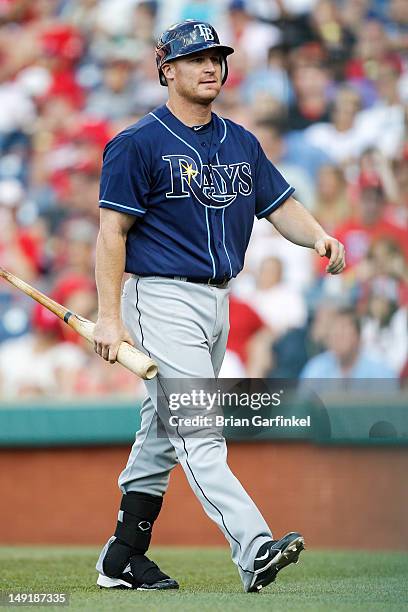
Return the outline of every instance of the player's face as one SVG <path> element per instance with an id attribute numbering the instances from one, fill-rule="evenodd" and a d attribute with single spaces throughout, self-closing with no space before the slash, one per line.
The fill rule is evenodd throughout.
<path id="1" fill-rule="evenodd" d="M 356 354 L 359 349 L 360 337 L 355 325 L 348 316 L 338 315 L 333 319 L 331 329 L 328 335 L 328 348 L 336 355 L 340 362 L 345 361 Z"/>
<path id="2" fill-rule="evenodd" d="M 178 95 L 191 101 L 195 101 L 201 103 L 211 103 L 217 96 L 221 89 L 222 69 L 221 65 L 222 59 L 220 54 L 210 49 L 172 62 L 164 68 L 164 72 L 169 84 L 169 90 L 174 89 Z"/>

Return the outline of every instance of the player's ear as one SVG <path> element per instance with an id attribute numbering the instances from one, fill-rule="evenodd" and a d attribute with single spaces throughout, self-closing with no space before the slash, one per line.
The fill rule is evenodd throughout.
<path id="1" fill-rule="evenodd" d="M 167 63 L 162 66 L 162 71 L 167 81 L 168 80 L 173 80 L 175 76 L 175 67 L 173 62 L 169 63 Z"/>

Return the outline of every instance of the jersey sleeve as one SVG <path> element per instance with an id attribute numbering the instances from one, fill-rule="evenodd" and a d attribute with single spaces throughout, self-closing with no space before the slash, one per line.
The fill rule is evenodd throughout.
<path id="1" fill-rule="evenodd" d="M 101 175 L 99 204 L 100 208 L 107 208 L 139 217 L 143 217 L 147 211 L 146 207 L 150 188 L 150 178 L 146 160 L 141 153 L 141 147 L 128 135 L 119 134 L 106 146 L 103 157 L 103 163 Z"/>
<path id="2" fill-rule="evenodd" d="M 282 175 L 272 163 L 267 158 L 259 143 L 257 141 L 257 156 L 255 184 L 256 192 L 256 215 L 258 219 L 262 219 L 270 214 L 288 199 L 296 189 L 289 185 Z"/>

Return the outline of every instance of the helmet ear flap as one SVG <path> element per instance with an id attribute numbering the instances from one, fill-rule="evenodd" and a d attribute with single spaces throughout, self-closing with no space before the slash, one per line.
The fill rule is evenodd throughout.
<path id="1" fill-rule="evenodd" d="M 162 68 L 162 63 L 163 59 L 165 56 L 165 52 L 163 48 L 163 42 L 160 38 L 156 47 L 156 62 L 159 75 L 159 80 L 161 85 L 163 86 L 167 86 L 167 81 L 163 73 Z"/>
<path id="2" fill-rule="evenodd" d="M 159 71 L 159 80 L 161 85 L 167 87 L 168 85 L 167 80 L 164 75 L 162 68 L 160 66 Z"/>
<path id="3" fill-rule="evenodd" d="M 228 76 L 228 65 L 227 60 L 225 56 L 222 56 L 221 65 L 222 71 L 221 73 L 222 84 L 223 86 L 226 81 Z"/>

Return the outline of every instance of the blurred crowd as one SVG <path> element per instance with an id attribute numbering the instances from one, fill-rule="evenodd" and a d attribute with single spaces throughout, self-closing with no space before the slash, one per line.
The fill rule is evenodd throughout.
<path id="1" fill-rule="evenodd" d="M 159 85 L 154 55 L 155 39 L 166 26 L 188 17 L 212 22 L 223 41 L 237 50 L 229 59 L 230 74 L 214 110 L 254 131 L 269 158 L 296 189 L 295 197 L 308 207 L 326 229 L 346 245 L 347 269 L 340 277 L 325 275 L 326 259 L 287 242 L 266 221 L 256 222 L 244 270 L 232 284 L 230 337 L 223 376 L 392 378 L 404 385 L 408 372 L 408 0 L 35 0 L 0 0 L 0 264 L 84 317 L 95 319 L 94 251 L 98 227 L 98 186 L 103 148 L 113 135 L 166 100 L 166 88 Z M 0 397 L 92 397 L 143 393 L 139 380 L 118 365 L 107 365 L 66 326 L 22 294 L 0 282 Z"/>

